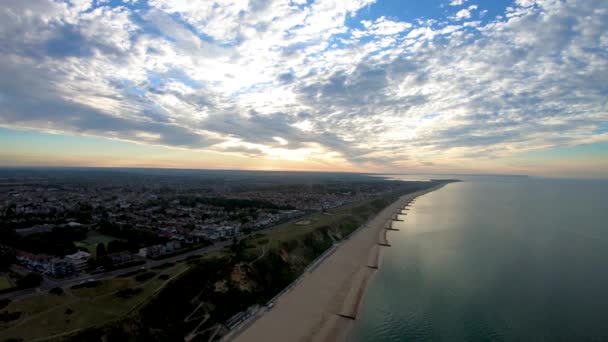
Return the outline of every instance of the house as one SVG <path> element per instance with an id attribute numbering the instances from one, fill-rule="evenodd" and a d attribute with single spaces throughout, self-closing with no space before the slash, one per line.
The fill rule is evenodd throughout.
<path id="1" fill-rule="evenodd" d="M 157 257 L 163 255 L 172 253 L 181 249 L 182 245 L 180 241 L 170 241 L 165 244 L 146 247 L 140 249 L 138 255 L 145 258 L 152 258 Z"/>
<path id="2" fill-rule="evenodd" d="M 301 212 L 298 210 L 282 210 L 280 213 L 283 218 L 290 219 L 297 218 L 295 217 L 301 216 Z"/>
<path id="3" fill-rule="evenodd" d="M 236 236 L 240 233 L 240 229 L 238 227 L 232 226 L 225 226 L 223 227 L 219 227 L 217 230 L 218 233 L 220 237 L 231 237 Z"/>
<path id="4" fill-rule="evenodd" d="M 15 229 L 15 232 L 22 237 L 38 233 L 47 233 L 52 231 L 55 226 L 50 224 L 43 224 L 39 225 L 36 225 L 29 228 L 25 228 Z"/>
<path id="5" fill-rule="evenodd" d="M 166 253 L 170 253 L 178 250 L 182 248 L 182 246 L 180 241 L 170 241 L 164 245 L 165 247 Z"/>
<path id="6" fill-rule="evenodd" d="M 151 246 L 149 247 L 144 247 L 139 249 L 138 255 L 144 258 L 149 257 L 153 257 L 158 255 L 157 253 L 158 251 L 156 247 L 158 246 Z"/>
<path id="7" fill-rule="evenodd" d="M 126 264 L 131 262 L 135 260 L 137 256 L 128 252 L 120 252 L 118 253 L 114 253 L 106 256 L 111 260 L 113 265 L 116 266 Z"/>

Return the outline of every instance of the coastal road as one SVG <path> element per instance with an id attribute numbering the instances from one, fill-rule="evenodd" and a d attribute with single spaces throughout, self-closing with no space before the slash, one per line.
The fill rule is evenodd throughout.
<path id="1" fill-rule="evenodd" d="M 205 247 L 197 249 L 181 254 L 158 260 L 147 260 L 145 264 L 138 265 L 111 271 L 92 275 L 85 275 L 73 278 L 58 280 L 53 280 L 46 278 L 42 286 L 35 288 L 20 290 L 7 293 L 0 295 L 0 300 L 5 299 L 19 299 L 34 295 L 42 294 L 54 287 L 60 287 L 64 288 L 88 281 L 92 281 L 103 280 L 115 277 L 121 274 L 132 272 L 141 269 L 148 269 L 152 267 L 158 266 L 168 262 L 175 262 L 180 261 L 192 256 L 201 255 L 220 250 L 232 243 L 232 241 L 224 241 Z"/>
<path id="2" fill-rule="evenodd" d="M 19 299 L 35 295 L 42 294 L 55 287 L 59 287 L 63 288 L 90 281 L 104 280 L 122 274 L 135 271 L 141 269 L 148 269 L 169 262 L 173 262 L 180 261 L 192 256 L 201 255 L 211 252 L 218 251 L 233 243 L 229 240 L 227 241 L 219 242 L 209 246 L 193 250 L 182 254 L 158 260 L 153 260 L 147 259 L 147 263 L 93 275 L 85 275 L 73 278 L 57 280 L 45 277 L 44 283 L 41 286 L 34 288 L 14 291 L 0 295 L 0 300 L 5 299 Z M 257 233 L 265 233 L 270 231 L 283 229 L 289 225 L 284 223 L 274 226 L 239 237 L 239 241 Z M 301 217 L 288 221 L 287 223 L 297 222 L 303 218 Z"/>

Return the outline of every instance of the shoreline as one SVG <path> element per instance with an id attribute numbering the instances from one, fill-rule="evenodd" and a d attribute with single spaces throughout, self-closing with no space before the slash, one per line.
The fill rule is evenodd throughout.
<path id="1" fill-rule="evenodd" d="M 268 310 L 264 308 L 243 329 L 227 335 L 224 340 L 245 341 L 344 341 L 349 335 L 358 314 L 359 308 L 369 283 L 381 264 L 382 249 L 390 246 L 387 239 L 387 234 L 396 215 L 409 203 L 417 197 L 436 190 L 446 184 L 441 184 L 434 187 L 403 195 L 386 207 L 367 223 L 353 233 L 311 270 L 304 273 L 295 285 L 276 299 L 275 306 Z"/>

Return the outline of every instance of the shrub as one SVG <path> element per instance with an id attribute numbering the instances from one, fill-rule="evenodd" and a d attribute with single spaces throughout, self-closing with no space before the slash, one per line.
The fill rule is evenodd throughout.
<path id="1" fill-rule="evenodd" d="M 145 273 L 140 274 L 134 277 L 137 282 L 142 282 L 150 279 L 156 276 L 156 273 L 152 272 L 147 272 Z"/>
<path id="2" fill-rule="evenodd" d="M 150 268 L 154 270 L 165 269 L 171 267 L 175 265 L 175 263 L 171 262 L 167 262 L 157 266 L 152 267 Z"/>
<path id="3" fill-rule="evenodd" d="M 146 270 L 139 269 L 134 271 L 133 271 L 118 275 L 116 278 L 125 278 L 130 277 L 137 274 L 144 272 Z"/>
<path id="4" fill-rule="evenodd" d="M 129 288 L 118 291 L 115 295 L 117 297 L 126 299 L 134 296 L 142 292 L 143 290 L 144 289 L 137 287 L 139 288 Z"/>
<path id="5" fill-rule="evenodd" d="M 17 280 L 17 286 L 24 289 L 27 288 L 31 288 L 39 286 L 40 284 L 43 280 L 42 276 L 36 273 L 29 273 L 22 278 Z"/>
<path id="6" fill-rule="evenodd" d="M 54 287 L 56 288 L 53 288 L 48 292 L 55 295 L 61 295 L 65 292 L 64 291 L 63 289 L 59 287 Z"/>
<path id="7" fill-rule="evenodd" d="M 101 283 L 100 281 L 89 281 L 81 284 L 78 284 L 71 286 L 71 289 L 92 288 L 96 287 L 102 284 Z"/>
<path id="8" fill-rule="evenodd" d="M 19 319 L 21 315 L 21 312 L 11 312 L 5 311 L 0 313 L 0 322 L 7 322 Z"/>

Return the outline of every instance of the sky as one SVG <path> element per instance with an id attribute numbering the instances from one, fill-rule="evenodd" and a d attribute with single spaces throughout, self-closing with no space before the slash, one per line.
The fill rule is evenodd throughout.
<path id="1" fill-rule="evenodd" d="M 126 0 L 3 0 L 0 10 L 0 166 L 82 166 L 341 171 L 392 173 L 491 173 L 608 178 L 608 1 L 602 0 Z"/>

